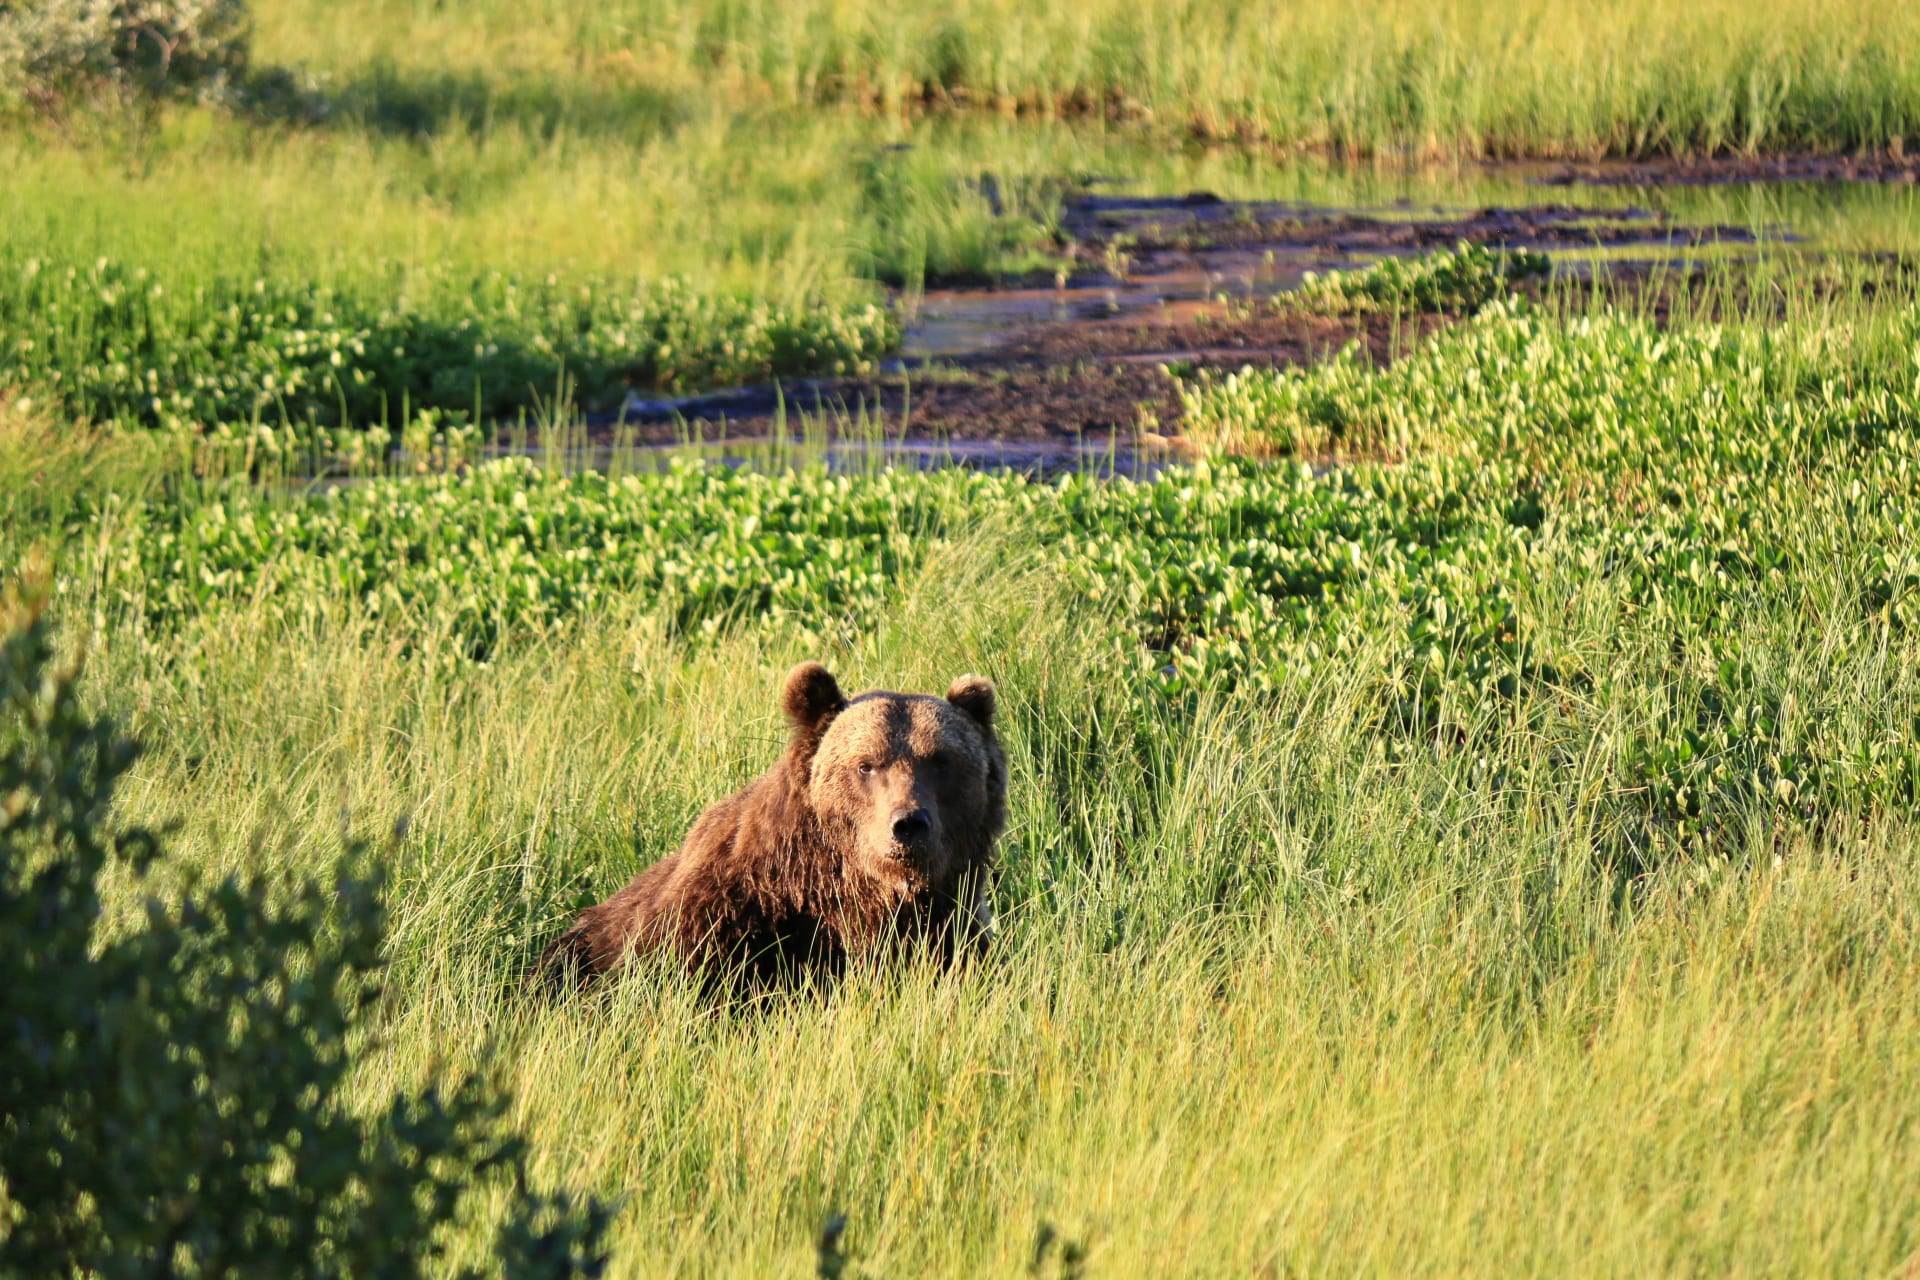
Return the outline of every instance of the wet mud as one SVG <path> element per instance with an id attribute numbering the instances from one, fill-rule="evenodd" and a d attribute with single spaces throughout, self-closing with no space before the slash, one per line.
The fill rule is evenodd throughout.
<path id="1" fill-rule="evenodd" d="M 1062 224 L 1077 256 L 1096 269 L 1113 256 L 1115 244 L 1147 272 L 1161 272 L 1202 261 L 1215 268 L 1239 254 L 1292 259 L 1317 255 L 1334 258 L 1420 252 L 1466 242 L 1482 245 L 1544 249 L 1580 249 L 1632 244 L 1687 246 L 1716 242 L 1752 242 L 1752 232 L 1746 227 L 1678 224 L 1648 209 L 1599 209 L 1557 204 L 1457 212 L 1438 207 L 1421 208 L 1408 201 L 1382 209 L 1339 211 L 1291 205 L 1225 202 L 1202 191 L 1175 199 L 1083 196 L 1068 202 Z"/>
<path id="2" fill-rule="evenodd" d="M 1203 192 L 1164 199 L 1086 193 L 1068 200 L 1061 223 L 1062 266 L 1052 277 L 1007 281 L 992 287 L 933 289 L 909 303 L 910 322 L 901 352 L 874 377 L 810 381 L 674 399 L 633 397 L 619 423 L 642 444 L 667 444 L 694 436 L 749 440 L 772 435 L 805 414 L 817 432 L 922 440 L 990 442 L 1061 449 L 1117 437 L 1178 438 L 1181 412 L 1176 374 L 1305 364 L 1357 340 L 1372 358 L 1383 361 L 1447 320 L 1444 316 L 1334 318 L 1283 311 L 1271 299 L 1296 287 L 1307 273 L 1355 269 L 1387 257 L 1471 243 L 1496 247 L 1570 251 L 1644 246 L 1647 263 L 1683 261 L 1688 250 L 1755 240 L 1745 227 L 1679 225 L 1647 209 L 1597 210 L 1562 204 L 1456 212 L 1407 205 L 1341 211 L 1278 203 L 1232 203 Z M 1570 261 L 1558 269 L 1578 277 L 1586 268 Z"/>
<path id="3" fill-rule="evenodd" d="M 1061 444 L 1114 435 L 1177 435 L 1181 412 L 1176 375 L 1201 369 L 1230 370 L 1307 364 L 1358 340 L 1379 361 L 1444 321 L 1442 317 L 1334 319 L 1215 305 L 1173 311 L 1164 318 L 1135 315 L 1091 322 L 1039 325 L 1017 333 L 995 348 L 874 378 L 805 382 L 782 388 L 752 388 L 653 407 L 653 414 L 628 413 L 644 443 L 668 443 L 693 432 L 711 438 L 723 424 L 729 438 L 754 438 L 772 432 L 782 411 L 792 428 L 803 414 L 822 429 L 939 439 Z"/>
<path id="4" fill-rule="evenodd" d="M 1648 161 L 1610 161 L 1564 164 L 1547 169 L 1531 180 L 1545 186 L 1683 187 L 1765 183 L 1864 183 L 1913 184 L 1920 181 L 1920 156 L 1880 154 L 1845 156 L 1792 155 Z"/>

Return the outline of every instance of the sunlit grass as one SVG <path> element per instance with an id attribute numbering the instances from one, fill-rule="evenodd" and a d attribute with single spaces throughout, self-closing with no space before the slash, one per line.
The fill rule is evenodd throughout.
<path id="1" fill-rule="evenodd" d="M 1386 371 L 1358 362 L 1247 382 L 1241 437 L 1334 469 L 1215 460 L 1144 487 L 899 473 L 825 476 L 817 452 L 772 453 L 766 484 L 699 470 L 600 480 L 532 466 L 438 475 L 411 442 L 396 475 L 369 445 L 343 497 L 285 482 L 302 434 L 95 432 L 39 385 L 0 397 L 0 551 L 58 553 L 65 636 L 89 651 L 88 694 L 149 745 L 121 800 L 203 870 L 318 866 L 347 833 L 408 832 L 391 853 L 393 989 L 358 1094 L 369 1106 L 446 1063 L 487 1062 L 512 1086 L 542 1177 L 622 1197 L 615 1275 L 811 1276 L 819 1226 L 841 1211 L 857 1275 L 1012 1275 L 1067 1275 L 1071 1253 L 1094 1275 L 1903 1274 L 1920 1258 L 1920 885 L 1916 865 L 1913 299 L 1877 277 L 1766 252 L 1752 273 L 1670 283 L 1671 312 L 1602 290 L 1457 330 Z M 0 139 L 0 261 L 87 270 L 104 255 L 172 291 L 232 278 L 384 308 L 451 306 L 486 272 L 560 287 L 682 280 L 687 295 L 845 318 L 883 293 L 1036 265 L 1069 182 L 1112 175 L 1142 190 L 1367 206 L 1588 201 L 1745 226 L 1789 225 L 1832 249 L 1914 249 L 1912 189 L 1542 191 L 1523 172 L 1462 169 L 1461 156 L 1875 147 L 1916 140 L 1920 24 L 1894 3 L 1375 6 L 1178 4 L 527 3 L 260 0 L 258 59 L 308 67 L 334 114 L 295 124 L 187 107 L 23 125 Z M 537 1004 L 516 980 L 566 918 L 672 848 L 702 809 L 775 758 L 779 675 L 799 658 L 824 659 L 847 685 L 936 690 L 963 669 L 996 679 L 1014 778 L 995 953 L 967 972 L 859 974 L 833 995 L 716 1011 L 673 973 L 642 973 L 589 1002 Z M 1359 167 L 1179 143 L 1190 132 L 1376 156 Z M 110 885 L 115 912 L 156 885 Z M 484 1222 L 450 1247 L 474 1262 Z"/>
<path id="2" fill-rule="evenodd" d="M 570 83 L 600 93 L 638 85 L 669 95 L 707 89 L 745 101 L 963 104 L 977 108 L 1039 112 L 1112 111 L 1219 136 L 1248 130 L 1283 143 L 1369 149 L 1540 155 L 1889 146 L 1920 128 L 1920 83 L 1914 72 L 1920 28 L 1908 7 L 1882 0 L 1770 5 L 1624 0 L 1574 7 L 1519 0 L 1490 5 L 1391 3 L 1369 6 L 1362 21 L 1343 4 L 1033 3 L 979 0 L 955 6 L 814 2 L 630 0 L 614 4 L 424 6 L 390 0 L 347 7 L 278 0 L 261 6 L 260 53 L 351 79 L 371 66 L 502 78 L 568 67 Z"/>
<path id="3" fill-rule="evenodd" d="M 1089 1274 L 1895 1273 L 1914 1258 L 1920 941 L 1912 823 L 1916 575 L 1903 533 L 1915 490 L 1910 310 L 1788 278 L 1783 299 L 1733 293 L 1675 309 L 1672 330 L 1601 310 L 1488 311 L 1385 370 L 1335 366 L 1305 374 L 1334 416 L 1374 399 L 1405 415 L 1407 461 L 1313 473 L 1215 461 L 1143 489 L 904 474 L 770 477 L 762 488 L 686 479 L 662 520 L 701 520 L 675 559 L 747 582 L 794 573 L 794 608 L 721 610 L 696 626 L 656 587 L 612 590 L 501 634 L 475 662 L 462 614 L 421 589 L 403 610 L 299 574 L 341 556 L 335 527 L 391 503 L 391 582 L 494 556 L 512 541 L 620 560 L 596 535 L 542 543 L 539 529 L 592 516 L 593 478 L 530 477 L 494 492 L 411 475 L 367 481 L 351 500 L 190 480 L 179 457 L 69 445 L 29 418 L 0 438 L 0 476 L 41 475 L 41 495 L 6 508 L 5 544 L 59 547 L 69 633 L 91 632 L 89 692 L 151 747 L 121 797 L 129 814 L 177 823 L 180 857 L 206 870 L 318 866 L 348 831 L 408 830 L 391 852 L 393 990 L 358 1090 L 368 1104 L 445 1064 L 488 1062 L 512 1085 L 542 1176 L 626 1197 L 614 1242 L 617 1275 L 811 1275 L 815 1233 L 837 1211 L 860 1274 L 1002 1275 L 1085 1248 Z M 524 996 L 517 978 L 567 917 L 673 847 L 702 808 L 779 752 L 778 680 L 801 657 L 824 659 L 849 687 L 937 689 L 962 669 L 996 679 L 1013 776 L 997 950 L 977 969 L 859 974 L 833 994 L 716 1010 L 673 972 L 641 972 L 594 999 L 551 1005 Z M 132 517 L 141 506 L 204 531 L 246 522 L 221 585 L 191 611 L 129 613 L 124 586 L 208 583 Z M 762 575 L 739 554 L 798 493 L 840 539 Z M 870 592 L 854 602 L 811 587 L 852 566 Z M 1323 594 L 1298 595 L 1304 575 L 1360 569 Z M 152 887 L 120 881 L 109 896 L 118 912 Z M 913 555 L 860 559 L 909 538 Z"/>
<path id="4" fill-rule="evenodd" d="M 1678 863 L 1622 899 L 1592 855 L 1601 773 L 1526 793 L 1505 792 L 1466 752 L 1383 759 L 1357 675 L 1175 710 L 1145 703 L 1111 658 L 1103 622 L 1034 574 L 1019 536 L 971 541 L 905 583 L 894 618 L 836 648 L 759 627 L 707 647 L 671 643 L 643 612 L 599 617 L 558 640 L 448 675 L 406 658 L 351 614 L 297 633 L 232 617 L 185 648 L 108 637 L 95 658 L 94 685 L 156 747 L 124 798 L 130 811 L 183 819 L 182 855 L 212 868 L 319 856 L 347 809 L 362 830 L 413 815 L 394 884 L 397 993 L 363 1095 L 483 1055 L 513 1084 L 544 1175 L 628 1196 L 615 1241 L 617 1275 L 810 1275 L 812 1235 L 831 1210 L 850 1214 L 849 1247 L 869 1273 L 1003 1275 L 1023 1267 L 1043 1226 L 1092 1249 L 1092 1274 L 1242 1274 L 1273 1263 L 1307 1271 L 1812 1272 L 1897 1269 L 1915 1245 L 1897 1205 L 1920 1181 L 1912 1156 L 1917 936 L 1911 829 L 1897 818 L 1850 841 L 1762 844 L 1734 859 Z M 571 905 L 613 886 L 671 845 L 704 804 L 763 765 L 779 747 L 771 696 L 784 665 L 805 654 L 827 657 L 849 684 L 934 688 L 960 668 L 990 670 L 1003 690 L 1016 800 L 1002 887 L 1004 946 L 977 972 L 858 978 L 836 995 L 738 1016 L 708 1012 L 677 982 L 641 975 L 594 1004 L 530 1005 L 509 983 Z M 1499 768 L 1520 768 L 1551 745 L 1519 738 L 1498 749 Z M 1539 590 L 1590 597 L 1594 584 L 1565 576 Z M 1605 616 L 1573 608 L 1565 627 L 1576 638 Z"/>

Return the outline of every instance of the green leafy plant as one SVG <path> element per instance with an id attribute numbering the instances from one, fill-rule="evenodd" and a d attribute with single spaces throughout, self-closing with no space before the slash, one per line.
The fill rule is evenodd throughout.
<path id="1" fill-rule="evenodd" d="M 1289 309 L 1332 315 L 1390 311 L 1472 314 L 1510 292 L 1515 283 L 1548 275 L 1552 265 L 1545 254 L 1521 250 L 1501 250 L 1462 241 L 1455 248 L 1410 258 L 1387 258 L 1364 270 L 1327 274 L 1307 273 L 1299 289 L 1281 296 L 1278 304 Z"/>
<path id="2" fill-rule="evenodd" d="M 899 320 L 885 307 L 782 306 L 752 298 L 702 291 L 674 278 L 645 282 L 522 280 L 495 271 L 472 277 L 432 271 L 390 282 L 395 297 L 270 276 L 183 282 L 106 257 L 82 265 L 22 258 L 0 262 L 0 383 L 11 383 L 93 421 L 160 426 L 306 422 L 393 427 L 418 408 L 499 418 L 539 408 L 563 382 L 585 406 L 615 408 L 631 386 L 675 390 L 793 375 L 864 373 L 899 339 Z"/>
<path id="3" fill-rule="evenodd" d="M 99 882 L 112 874 L 154 879 L 165 850 L 161 833 L 115 822 L 111 802 L 138 749 L 80 703 L 75 664 L 60 661 L 44 611 L 44 582 L 9 591 L 0 616 L 0 908 L 7 943 L 0 958 L 0 1276 L 417 1276 L 435 1266 L 473 1188 L 509 1184 L 516 1201 L 495 1242 L 497 1274 L 525 1278 L 599 1275 L 608 1210 L 596 1200 L 531 1188 L 524 1142 L 503 1124 L 506 1101 L 477 1074 L 396 1094 L 378 1115 L 355 1114 L 342 1094 L 355 1060 L 353 1046 L 378 995 L 385 920 L 376 879 L 350 855 L 330 882 L 304 878 L 282 887 L 257 874 L 186 886 L 168 901 L 156 893 L 131 922 L 103 914 Z"/>

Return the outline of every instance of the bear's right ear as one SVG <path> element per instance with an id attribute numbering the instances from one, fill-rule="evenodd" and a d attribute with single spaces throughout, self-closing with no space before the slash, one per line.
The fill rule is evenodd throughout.
<path id="1" fill-rule="evenodd" d="M 966 713 L 984 729 L 991 730 L 996 708 L 996 691 L 991 681 L 979 675 L 968 674 L 957 677 L 950 686 L 945 699 Z"/>
<path id="2" fill-rule="evenodd" d="M 804 736 L 818 733 L 830 719 L 846 706 L 846 701 L 834 677 L 818 662 L 805 662 L 793 668 L 786 678 L 783 694 L 783 707 L 785 714 L 796 733 Z"/>

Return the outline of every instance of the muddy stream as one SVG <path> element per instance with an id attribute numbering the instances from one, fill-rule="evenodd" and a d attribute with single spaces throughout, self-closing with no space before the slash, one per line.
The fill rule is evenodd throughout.
<path id="1" fill-rule="evenodd" d="M 1379 361 L 1446 320 L 1433 316 L 1332 318 L 1291 313 L 1271 304 L 1310 273 L 1338 272 L 1465 242 L 1546 251 L 1560 279 L 1696 276 L 1767 244 L 1796 245 L 1804 238 L 1788 221 L 1716 221 L 1678 216 L 1658 199 L 1664 186 L 1760 184 L 1789 191 L 1810 183 L 1913 183 L 1914 165 L 1780 161 L 1721 165 L 1535 167 L 1518 175 L 1538 202 L 1465 206 L 1409 198 L 1352 207 L 1223 199 L 1205 190 L 1165 196 L 1125 194 L 1092 184 L 1068 199 L 1062 212 L 1063 267 L 1052 274 L 981 287 L 933 288 L 900 303 L 908 318 L 903 347 L 871 377 L 800 381 L 667 399 L 635 394 L 616 422 L 595 422 L 595 436 L 652 452 L 697 441 L 716 456 L 748 459 L 751 444 L 784 431 L 813 437 L 832 466 L 898 462 L 1046 469 L 1087 466 L 1139 474 L 1178 454 L 1180 407 L 1176 375 L 1308 363 L 1357 340 Z"/>

